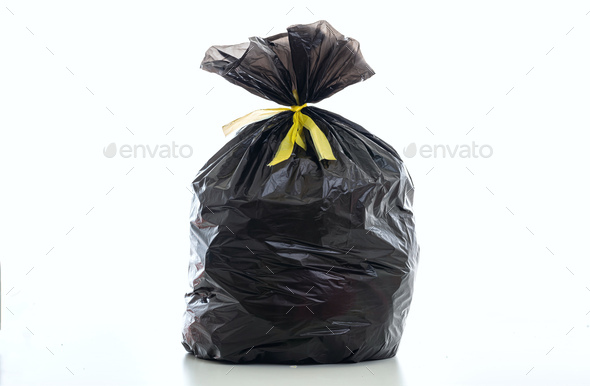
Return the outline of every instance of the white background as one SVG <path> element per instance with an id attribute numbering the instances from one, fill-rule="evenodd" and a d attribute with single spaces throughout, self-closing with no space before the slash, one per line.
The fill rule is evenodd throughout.
<path id="1" fill-rule="evenodd" d="M 590 5 L 587 1 L 405 2 L 340 1 L 303 3 L 286 1 L 137 2 L 9 1 L 0 8 L 0 114 L 1 140 L 0 259 L 2 266 L 2 329 L 0 333 L 0 385 L 197 384 L 323 384 L 590 385 L 590 303 L 588 143 L 590 126 Z M 312 22 L 326 19 L 339 31 L 360 41 L 364 56 L 377 75 L 322 102 L 320 106 L 355 121 L 402 151 L 407 145 L 490 145 L 495 153 L 490 158 L 405 157 L 416 186 L 415 207 L 421 256 L 414 300 L 397 358 L 350 365 L 312 366 L 235 366 L 197 360 L 187 355 L 180 343 L 187 280 L 189 185 L 200 167 L 226 142 L 220 126 L 255 109 L 276 106 L 198 68 L 206 49 L 213 44 L 233 44 L 281 32 L 291 24 Z M 109 144 L 171 145 L 190 144 L 195 151 L 191 158 L 105 158 L 103 148 Z"/>

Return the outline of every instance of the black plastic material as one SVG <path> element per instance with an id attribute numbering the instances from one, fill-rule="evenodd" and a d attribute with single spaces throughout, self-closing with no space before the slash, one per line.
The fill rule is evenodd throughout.
<path id="1" fill-rule="evenodd" d="M 271 167 L 267 166 L 292 124 L 292 111 L 282 112 L 268 119 L 245 126 L 201 169 L 193 183 L 194 193 L 190 216 L 191 256 L 189 275 L 192 292 L 186 294 L 187 308 L 182 343 L 187 350 L 200 358 L 230 361 L 235 363 L 254 362 L 297 364 L 351 362 L 392 357 L 396 354 L 411 301 L 419 250 L 416 239 L 412 206 L 414 187 L 410 176 L 397 152 L 390 146 L 358 125 L 338 115 L 316 107 L 306 107 L 301 112 L 311 117 L 327 137 L 337 161 L 318 160 L 309 133 L 305 130 L 307 151 L 296 145 L 290 159 Z M 251 38 L 250 42 L 233 46 L 214 46 L 208 50 L 201 66 L 261 97 L 289 106 L 319 101 L 374 74 L 361 55 L 358 42 L 337 32 L 324 20 L 312 24 L 290 26 L 287 32 L 267 38 Z M 238 118 L 228 112 L 227 121 Z"/>

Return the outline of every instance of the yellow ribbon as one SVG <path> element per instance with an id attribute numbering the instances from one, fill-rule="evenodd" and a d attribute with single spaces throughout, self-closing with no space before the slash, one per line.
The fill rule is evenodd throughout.
<path id="1" fill-rule="evenodd" d="M 302 113 L 301 110 L 308 105 L 306 104 L 299 106 L 292 106 L 289 108 L 278 108 L 257 110 L 233 121 L 223 126 L 223 131 L 226 136 L 238 129 L 248 124 L 269 118 L 283 111 L 293 111 L 293 124 L 287 134 L 281 142 L 273 160 L 267 166 L 275 165 L 286 160 L 291 156 L 295 143 L 296 143 L 306 151 L 306 145 L 305 138 L 303 134 L 303 128 L 308 129 L 318 155 L 319 159 L 335 160 L 332 150 L 328 141 L 324 134 L 310 117 Z"/>

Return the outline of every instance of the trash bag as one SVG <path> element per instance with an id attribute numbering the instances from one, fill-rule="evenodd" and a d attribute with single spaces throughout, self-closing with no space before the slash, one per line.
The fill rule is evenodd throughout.
<path id="1" fill-rule="evenodd" d="M 194 193 L 190 216 L 190 247 L 189 279 L 192 291 L 184 296 L 187 304 L 182 342 L 187 351 L 201 358 L 240 363 L 252 362 L 293 364 L 355 362 L 392 357 L 396 354 L 410 305 L 419 253 L 412 207 L 414 188 L 411 178 L 399 155 L 392 147 L 357 124 L 337 114 L 305 104 L 319 102 L 350 85 L 367 79 L 375 73 L 364 60 L 357 41 L 341 34 L 324 20 L 306 25 L 293 25 L 283 33 L 266 38 L 254 37 L 247 43 L 228 46 L 212 46 L 206 54 L 200 68 L 219 75 L 254 94 L 285 106 L 292 106 L 245 125 L 200 171 L 193 182 Z M 290 138 L 289 134 L 299 118 L 318 127 L 320 134 L 306 126 Z M 335 160 L 319 153 L 318 137 L 324 136 Z M 292 147 L 287 149 L 286 159 L 269 166 L 277 156 L 283 143 L 290 140 Z"/>

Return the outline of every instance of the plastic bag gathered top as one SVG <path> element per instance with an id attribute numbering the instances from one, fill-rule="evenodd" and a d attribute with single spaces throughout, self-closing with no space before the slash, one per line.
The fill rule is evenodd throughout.
<path id="1" fill-rule="evenodd" d="M 410 305 L 419 253 L 412 209 L 414 187 L 410 176 L 397 152 L 390 146 L 357 124 L 341 116 L 316 107 L 300 106 L 321 101 L 348 86 L 371 77 L 374 73 L 363 59 L 358 42 L 339 33 L 325 20 L 310 24 L 291 26 L 283 33 L 266 38 L 250 38 L 250 42 L 231 46 L 213 46 L 207 52 L 201 66 L 256 95 L 286 106 L 299 106 L 299 112 L 286 110 L 246 125 L 201 169 L 193 183 L 194 193 L 190 216 L 191 257 L 189 267 L 189 278 L 192 291 L 185 295 L 187 306 L 182 342 L 186 350 L 201 358 L 241 363 L 250 362 L 295 364 L 353 362 L 392 357 L 396 354 Z M 270 166 L 297 117 L 307 116 L 322 131 L 335 160 L 318 156 L 318 137 L 305 127 L 284 160 Z M 228 121 L 236 117 L 228 113 Z"/>

